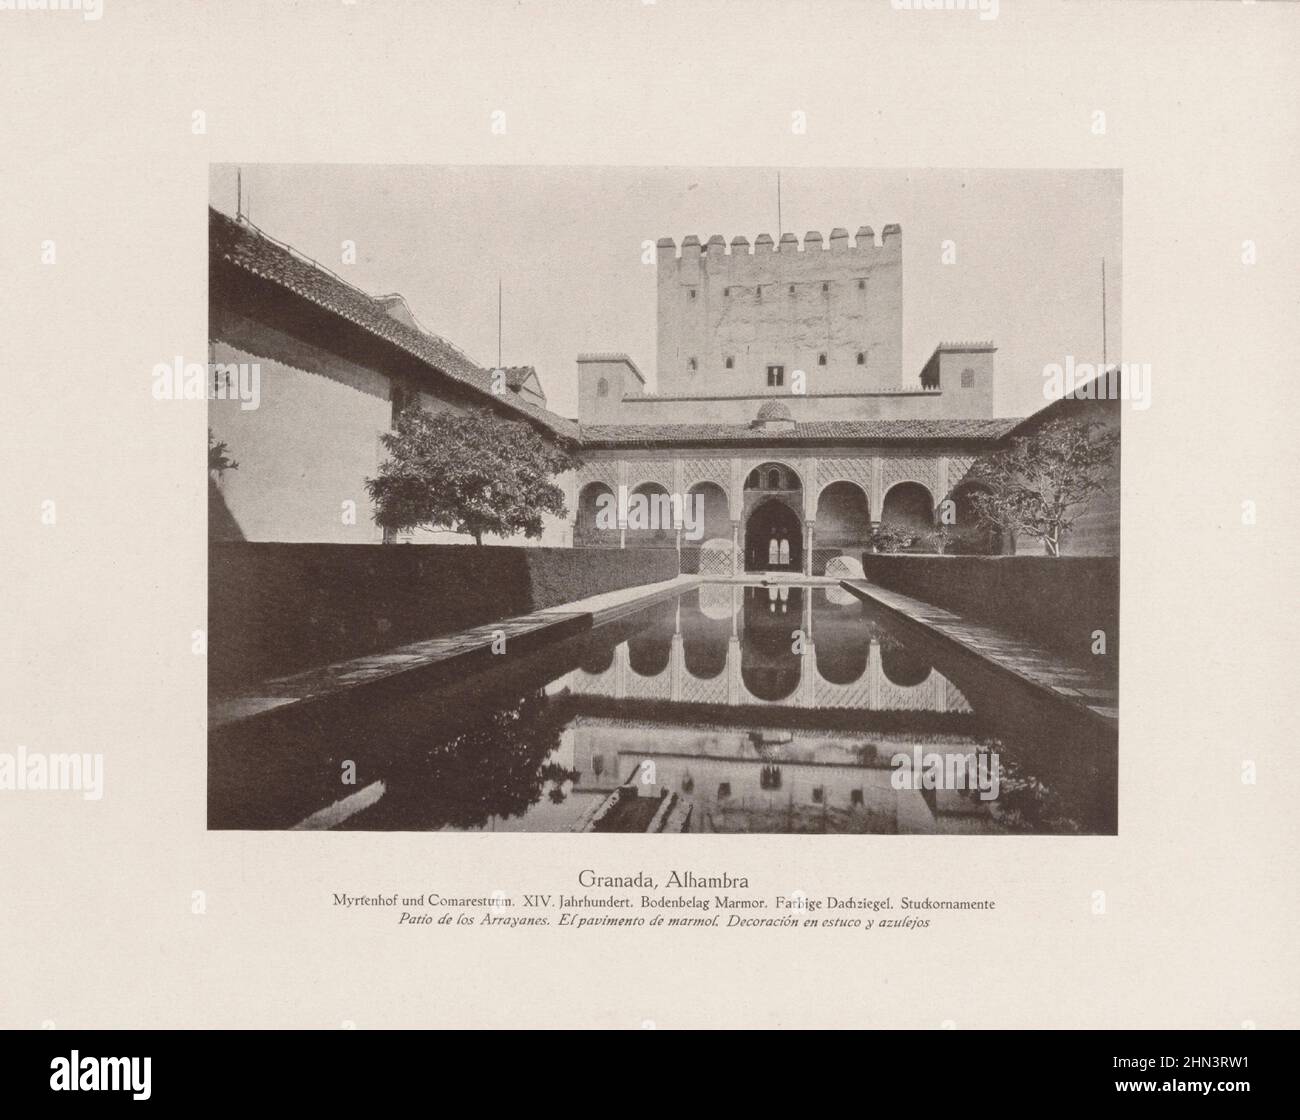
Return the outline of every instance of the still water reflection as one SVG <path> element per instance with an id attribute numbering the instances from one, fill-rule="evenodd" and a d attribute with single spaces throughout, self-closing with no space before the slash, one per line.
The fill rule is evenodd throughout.
<path id="1" fill-rule="evenodd" d="M 437 830 L 893 833 L 1115 832 L 1115 749 L 1114 738 L 1082 725 L 1078 715 L 1020 694 L 977 666 L 963 665 L 909 637 L 871 607 L 836 587 L 706 585 L 452 686 L 342 703 L 214 736 L 210 751 L 209 808 L 211 827 Z M 901 788 L 895 758 L 934 755 L 968 758 L 999 780 L 982 788 Z M 356 764 L 357 784 L 341 798 L 338 774 L 348 759 Z"/>

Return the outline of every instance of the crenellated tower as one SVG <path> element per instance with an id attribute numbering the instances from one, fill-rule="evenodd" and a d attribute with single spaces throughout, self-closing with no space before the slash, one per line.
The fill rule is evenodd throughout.
<path id="1" fill-rule="evenodd" d="M 807 394 L 861 393 L 899 390 L 902 386 L 902 235 L 899 225 L 884 226 L 879 245 L 870 227 L 860 227 L 853 239 L 844 228 L 835 228 L 825 241 L 817 230 L 806 233 L 802 245 L 793 233 L 782 234 L 778 243 L 764 232 L 751 243 L 738 235 L 729 244 L 717 233 L 702 244 L 696 235 L 686 236 L 679 249 L 670 237 L 658 240 L 658 318 L 657 389 L 660 396 L 725 396 L 767 393 L 789 395 L 795 370 L 803 370 Z"/>

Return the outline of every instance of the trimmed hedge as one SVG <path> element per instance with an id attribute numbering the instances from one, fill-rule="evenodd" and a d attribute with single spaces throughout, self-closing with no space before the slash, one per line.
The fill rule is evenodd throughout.
<path id="1" fill-rule="evenodd" d="M 864 553 L 862 560 L 867 581 L 1040 642 L 1069 657 L 1091 660 L 1092 632 L 1105 630 L 1108 665 L 1117 666 L 1119 643 L 1119 562 L 1117 557 L 973 556 L 926 556 Z"/>
<path id="2" fill-rule="evenodd" d="M 656 549 L 587 549 L 441 545 L 377 545 L 211 542 L 209 554 L 209 688 L 220 690 L 386 649 L 607 592 L 675 578 L 679 571 L 676 551 Z"/>

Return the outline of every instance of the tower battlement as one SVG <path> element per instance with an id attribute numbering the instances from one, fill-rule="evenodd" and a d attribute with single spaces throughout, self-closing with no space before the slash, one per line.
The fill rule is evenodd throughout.
<path id="1" fill-rule="evenodd" d="M 704 242 L 695 234 L 684 236 L 680 250 L 672 237 L 662 237 L 656 242 L 660 262 L 668 255 L 677 259 L 692 259 L 706 255 L 753 256 L 766 252 L 803 253 L 855 251 L 877 251 L 897 245 L 901 247 L 902 230 L 898 224 L 890 224 L 883 227 L 879 245 L 871 226 L 861 226 L 851 238 L 846 228 L 836 227 L 825 240 L 819 230 L 806 231 L 802 244 L 795 233 L 784 233 L 777 242 L 766 232 L 758 234 L 752 245 L 745 236 L 734 236 L 729 243 L 719 234 L 712 235 Z"/>
<path id="2" fill-rule="evenodd" d="M 798 369 L 807 393 L 888 391 L 902 387 L 902 232 L 899 224 L 884 225 L 878 242 L 871 226 L 862 225 L 852 237 L 846 228 L 836 226 L 825 239 L 817 229 L 798 235 L 760 233 L 752 243 L 745 237 L 686 235 L 679 246 L 668 236 L 657 241 L 658 345 L 657 385 L 659 393 L 688 396 L 790 393 Z"/>

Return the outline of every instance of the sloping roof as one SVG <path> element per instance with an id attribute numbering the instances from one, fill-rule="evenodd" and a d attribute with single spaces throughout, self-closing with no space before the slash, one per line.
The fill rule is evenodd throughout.
<path id="1" fill-rule="evenodd" d="M 387 309 L 391 296 L 380 299 L 367 295 L 313 261 L 298 255 L 246 222 L 239 222 L 209 207 L 210 259 L 221 259 L 246 272 L 276 284 L 345 319 L 409 353 L 439 373 L 483 395 L 484 402 L 527 417 L 554 434 L 569 439 L 578 439 L 578 424 L 511 394 L 501 396 L 492 391 L 491 369 L 480 366 L 454 346 L 434 333 L 414 328 L 394 317 Z"/>
<path id="2" fill-rule="evenodd" d="M 513 389 L 518 389 L 531 377 L 535 376 L 536 372 L 534 366 L 506 366 L 500 367 L 505 375 L 508 386 Z"/>
<path id="3" fill-rule="evenodd" d="M 535 383 L 535 392 L 545 400 L 545 389 L 535 368 L 530 365 L 501 367 L 505 375 L 508 387 L 517 392 L 523 389 L 530 379 Z"/>
<path id="4" fill-rule="evenodd" d="M 1114 387 L 1111 380 L 1115 371 L 1099 373 L 1088 381 L 1076 387 L 1070 393 L 1052 401 L 1037 411 L 1016 421 L 1011 434 L 1018 436 L 1030 434 L 1050 421 L 1084 412 L 1090 409 L 1103 414 L 1109 410 L 1118 415 L 1120 407 L 1120 398 L 1114 394 Z"/>
<path id="5" fill-rule="evenodd" d="M 760 442 L 787 443 L 805 441 L 878 443 L 928 441 L 965 441 L 994 442 L 1005 435 L 1021 421 L 1017 419 L 912 419 L 908 420 L 853 420 L 796 422 L 792 431 L 766 432 L 742 424 L 620 425 L 587 425 L 582 428 L 584 445 L 627 445 Z"/>

